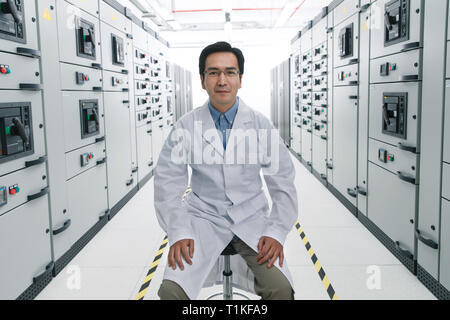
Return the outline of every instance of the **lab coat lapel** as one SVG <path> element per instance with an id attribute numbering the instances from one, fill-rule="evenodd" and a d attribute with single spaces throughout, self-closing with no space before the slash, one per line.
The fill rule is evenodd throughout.
<path id="1" fill-rule="evenodd" d="M 252 127 L 252 123 L 253 121 L 251 117 L 250 109 L 244 102 L 240 97 L 238 110 L 229 136 L 228 143 L 234 144 L 232 146 L 235 150 L 238 146 L 244 139 L 246 135 L 245 133 L 248 129 Z M 228 149 L 228 144 L 227 145 L 227 151 Z"/>
<path id="2" fill-rule="evenodd" d="M 208 102 L 207 102 L 201 107 L 202 109 L 200 119 L 202 126 L 202 136 L 204 140 L 208 143 L 213 146 L 213 148 L 217 151 L 219 155 L 223 157 L 224 151 L 222 141 L 220 137 L 216 128 L 209 109 Z"/>

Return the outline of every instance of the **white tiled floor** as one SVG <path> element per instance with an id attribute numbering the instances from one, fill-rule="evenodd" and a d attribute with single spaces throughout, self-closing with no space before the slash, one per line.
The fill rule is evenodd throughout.
<path id="1" fill-rule="evenodd" d="M 433 295 L 314 177 L 293 157 L 297 174 L 296 181 L 299 203 L 299 221 L 306 236 L 319 260 L 339 299 L 436 299 Z M 136 296 L 165 235 L 158 225 L 153 206 L 153 180 L 151 180 L 126 205 L 42 292 L 36 299 L 136 299 Z M 295 284 L 295 299 L 306 300 L 326 300 L 330 299 L 297 231 L 294 226 L 285 243 L 285 255 Z M 163 271 L 167 261 L 168 246 L 151 281 L 145 300 L 158 299 L 157 292 L 163 276 Z M 220 291 L 220 286 L 203 289 L 197 299 L 203 299 L 213 293 Z M 253 299 L 260 299 L 256 295 L 246 294 Z"/>

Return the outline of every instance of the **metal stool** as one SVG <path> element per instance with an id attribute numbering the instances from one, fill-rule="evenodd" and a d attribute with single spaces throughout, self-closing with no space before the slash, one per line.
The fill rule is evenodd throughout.
<path id="1" fill-rule="evenodd" d="M 233 300 L 233 294 L 237 295 L 250 300 L 250 298 L 243 294 L 237 292 L 233 293 L 232 280 L 232 272 L 230 264 L 230 256 L 237 254 L 236 250 L 233 248 L 231 241 L 227 246 L 222 252 L 221 255 L 224 256 L 224 269 L 223 274 L 224 278 L 223 283 L 223 291 L 209 296 L 206 300 L 209 300 L 214 297 L 222 295 L 224 300 Z"/>

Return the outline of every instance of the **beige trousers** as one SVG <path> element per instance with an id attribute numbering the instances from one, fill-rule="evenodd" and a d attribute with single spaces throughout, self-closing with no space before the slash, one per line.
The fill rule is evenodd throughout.
<path id="1" fill-rule="evenodd" d="M 246 262 L 248 266 L 252 271 L 255 277 L 254 286 L 255 292 L 264 300 L 294 300 L 294 292 L 289 282 L 282 272 L 277 267 L 273 266 L 270 268 L 266 268 L 267 262 L 261 265 L 256 262 L 257 253 L 241 240 L 237 242 L 232 242 L 233 247 L 242 257 Z M 163 280 L 160 288 L 158 294 L 161 300 L 189 300 L 189 298 L 181 287 L 175 282 L 168 280 Z"/>

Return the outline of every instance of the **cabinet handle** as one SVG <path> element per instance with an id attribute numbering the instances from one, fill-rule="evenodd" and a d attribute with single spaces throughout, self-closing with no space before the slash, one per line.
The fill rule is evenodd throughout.
<path id="1" fill-rule="evenodd" d="M 96 165 L 100 165 L 105 163 L 106 161 L 106 157 L 101 160 L 97 161 Z"/>
<path id="2" fill-rule="evenodd" d="M 133 178 L 129 180 L 126 184 L 126 186 L 131 186 L 129 185 L 133 184 L 134 180 Z"/>
<path id="3" fill-rule="evenodd" d="M 324 180 L 328 179 L 327 178 L 327 175 L 325 174 L 320 174 L 321 178 Z"/>
<path id="4" fill-rule="evenodd" d="M 400 242 L 398 241 L 396 241 L 395 244 L 396 249 L 404 256 L 409 259 L 412 260 L 414 256 L 413 255 L 413 254 L 408 251 L 409 250 L 403 249 L 400 247 Z"/>
<path id="5" fill-rule="evenodd" d="M 423 237 L 418 229 L 416 229 L 415 232 L 416 237 L 423 243 L 431 248 L 436 249 L 439 247 L 437 243 L 430 239 Z"/>
<path id="6" fill-rule="evenodd" d="M 105 136 L 101 137 L 95 139 L 95 143 L 97 143 L 105 140 Z"/>
<path id="7" fill-rule="evenodd" d="M 349 60 L 349 64 L 355 64 L 359 62 L 359 59 L 355 58 L 357 59 L 353 59 Z"/>
<path id="8" fill-rule="evenodd" d="M 149 167 L 153 166 L 153 161 L 148 164 Z"/>
<path id="9" fill-rule="evenodd" d="M 403 145 L 404 144 L 400 143 L 398 145 L 399 149 L 411 152 L 412 153 L 416 154 L 417 149 L 416 147 Z"/>
<path id="10" fill-rule="evenodd" d="M 41 56 L 41 52 L 37 50 L 29 49 L 30 48 L 17 47 L 16 52 L 19 54 L 24 55 L 35 58 L 40 58 Z"/>
<path id="11" fill-rule="evenodd" d="M 136 167 L 132 169 L 132 173 L 136 173 L 138 171 L 138 167 Z"/>
<path id="12" fill-rule="evenodd" d="M 27 198 L 28 201 L 31 201 L 39 198 L 47 194 L 48 194 L 48 192 L 49 188 L 47 187 L 43 188 L 45 189 L 41 189 L 41 191 L 35 194 L 31 195 L 30 194 Z"/>
<path id="13" fill-rule="evenodd" d="M 321 139 L 325 140 L 326 142 L 327 138 L 327 137 L 323 135 L 321 135 Z"/>
<path id="14" fill-rule="evenodd" d="M 69 228 L 71 224 L 71 219 L 67 219 L 69 220 L 65 221 L 62 227 L 58 229 L 54 230 L 53 231 L 53 235 L 56 235 L 63 232 Z"/>
<path id="15" fill-rule="evenodd" d="M 96 63 L 92 63 L 91 65 L 93 68 L 101 70 L 102 68 L 101 64 Z"/>
<path id="16" fill-rule="evenodd" d="M 406 182 L 408 182 L 415 185 L 416 183 L 416 179 L 413 177 L 406 176 L 402 173 L 399 171 L 398 170 L 397 174 L 400 179 Z"/>
<path id="17" fill-rule="evenodd" d="M 371 3 L 368 3 L 361 7 L 359 12 L 361 13 L 367 11 L 367 10 L 371 5 Z"/>
<path id="18" fill-rule="evenodd" d="M 358 96 L 349 96 L 349 99 L 352 100 L 357 100 L 358 98 Z"/>
<path id="19" fill-rule="evenodd" d="M 93 86 L 92 91 L 97 92 L 99 92 L 103 90 L 103 88 L 101 87 L 94 87 Z"/>
<path id="20" fill-rule="evenodd" d="M 129 75 L 127 74 L 129 73 L 128 70 L 124 69 L 120 72 L 123 74 Z"/>
<path id="21" fill-rule="evenodd" d="M 47 156 L 44 156 L 40 157 L 40 158 L 36 160 L 30 161 L 25 162 L 25 167 L 28 168 L 32 166 L 37 165 L 43 163 L 47 160 Z"/>
<path id="22" fill-rule="evenodd" d="M 37 91 L 42 89 L 42 88 L 41 84 L 34 84 L 22 83 L 20 84 L 19 85 L 19 89 L 24 90 Z"/>
<path id="23" fill-rule="evenodd" d="M 55 264 L 53 261 L 47 265 L 45 269 L 46 269 L 43 273 L 35 277 L 33 277 L 33 283 L 36 283 L 41 281 L 47 277 L 52 272 L 54 268 Z"/>
<path id="24" fill-rule="evenodd" d="M 348 188 L 347 187 L 347 192 L 351 197 L 356 198 L 357 196 L 356 192 L 355 191 L 355 190 Z"/>
<path id="25" fill-rule="evenodd" d="M 420 48 L 420 42 L 414 42 L 404 45 L 402 49 L 401 48 L 401 52 L 406 52 Z"/>
<path id="26" fill-rule="evenodd" d="M 327 163 L 326 165 L 327 169 L 332 170 L 333 170 L 333 166 L 331 164 Z"/>
<path id="27" fill-rule="evenodd" d="M 357 186 L 357 189 L 358 193 L 364 196 L 367 196 L 367 192 L 366 189 L 359 186 Z"/>
<path id="28" fill-rule="evenodd" d="M 312 130 L 311 129 L 307 129 L 308 134 L 309 133 L 312 133 Z"/>
<path id="29" fill-rule="evenodd" d="M 400 76 L 400 81 L 415 81 L 419 80 L 419 75 L 405 75 L 401 77 Z"/>

